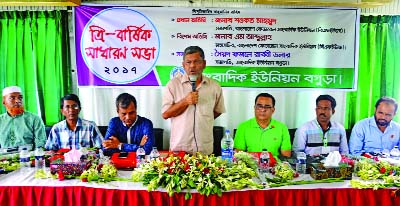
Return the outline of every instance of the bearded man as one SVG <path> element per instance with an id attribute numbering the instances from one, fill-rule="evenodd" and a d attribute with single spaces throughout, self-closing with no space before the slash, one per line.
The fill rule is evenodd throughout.
<path id="1" fill-rule="evenodd" d="M 351 136 L 349 141 L 350 153 L 356 155 L 360 155 L 364 153 L 379 153 L 385 150 L 389 151 L 395 147 L 400 145 L 400 124 L 392 121 L 396 113 L 398 106 L 397 102 L 393 98 L 387 97 L 382 97 L 375 103 L 375 112 L 373 117 L 367 118 L 360 121 L 356 123 L 352 130 Z"/>
<path id="2" fill-rule="evenodd" d="M 33 148 L 41 146 L 41 147 L 45 145 L 46 139 L 45 128 L 42 119 L 38 116 L 29 112 L 25 111 L 23 105 L 23 96 L 21 92 L 21 88 L 17 86 L 11 86 L 3 89 L 2 94 L 3 99 L 2 100 L 3 105 L 6 107 L 7 112 L 0 115 L 0 147 L 5 148 L 23 146 L 29 145 Z"/>

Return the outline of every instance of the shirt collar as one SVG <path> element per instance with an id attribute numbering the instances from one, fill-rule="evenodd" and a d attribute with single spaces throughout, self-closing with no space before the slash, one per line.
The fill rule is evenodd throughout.
<path id="1" fill-rule="evenodd" d="M 25 111 L 24 112 L 15 116 L 11 116 L 8 112 L 6 112 L 9 117 L 12 118 L 16 118 L 24 115 Z"/>
<path id="2" fill-rule="evenodd" d="M 262 130 L 266 130 L 275 128 L 275 126 L 274 125 L 275 121 L 272 117 L 271 120 L 268 126 L 265 128 L 260 127 L 260 126 L 257 122 L 256 118 L 254 116 L 252 123 L 251 121 L 251 126 L 254 128 L 258 128 Z"/>
<path id="3" fill-rule="evenodd" d="M 83 126 L 82 125 L 82 121 L 80 117 L 78 117 L 76 128 Z M 64 124 L 63 125 L 64 129 L 69 129 L 67 124 L 67 120 L 64 120 Z"/>
<path id="4" fill-rule="evenodd" d="M 137 122 L 139 118 L 139 115 L 137 115 L 135 120 L 133 124 L 132 123 L 131 127 L 128 128 L 133 128 L 133 127 Z M 128 126 L 122 121 L 122 124 L 126 127 Z"/>
<path id="5" fill-rule="evenodd" d="M 329 121 L 327 130 L 322 132 L 326 132 L 329 131 L 332 126 L 331 123 L 331 121 Z M 317 119 L 315 119 L 315 123 L 322 131 L 322 128 L 320 124 Z"/>

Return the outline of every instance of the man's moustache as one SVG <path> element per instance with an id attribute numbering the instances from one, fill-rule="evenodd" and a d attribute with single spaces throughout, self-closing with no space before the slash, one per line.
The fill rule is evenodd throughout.
<path id="1" fill-rule="evenodd" d="M 377 122 L 378 125 L 381 126 L 387 126 L 389 123 L 390 122 L 383 119 L 378 119 Z"/>

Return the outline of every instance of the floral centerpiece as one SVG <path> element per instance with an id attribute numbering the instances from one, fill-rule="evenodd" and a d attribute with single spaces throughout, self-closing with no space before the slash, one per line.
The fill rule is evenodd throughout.
<path id="1" fill-rule="evenodd" d="M 147 185 L 149 192 L 161 187 L 165 188 L 171 197 L 175 192 L 180 192 L 186 189 L 187 191 L 185 198 L 187 199 L 191 197 L 190 190 L 195 188 L 200 194 L 204 195 L 217 194 L 221 196 L 223 191 L 227 191 L 233 189 L 242 189 L 247 187 L 254 188 L 262 188 L 262 185 L 254 182 L 252 178 L 257 176 L 257 172 L 253 169 L 247 166 L 245 162 L 241 161 L 235 162 L 228 166 L 227 162 L 219 157 L 202 155 L 203 154 L 197 154 L 192 156 L 187 154 L 183 156 L 177 156 L 171 155 L 163 159 L 159 159 L 153 160 L 139 168 L 135 169 L 132 174 L 132 179 L 137 182 L 141 181 L 145 185 Z"/>
<path id="2" fill-rule="evenodd" d="M 357 188 L 371 188 L 375 189 L 391 187 L 400 187 L 400 172 L 400 166 L 391 164 L 386 161 L 380 161 L 377 159 L 372 159 L 364 158 L 357 162 L 356 167 L 356 175 L 362 180 L 351 180 L 352 187 Z"/>
<path id="3" fill-rule="evenodd" d="M 7 173 L 15 170 L 19 168 L 20 167 L 20 163 L 16 161 L 10 160 L 12 159 L 6 159 L 8 160 L 4 159 L 6 160 L 0 160 L 0 174 L 3 173 Z"/>

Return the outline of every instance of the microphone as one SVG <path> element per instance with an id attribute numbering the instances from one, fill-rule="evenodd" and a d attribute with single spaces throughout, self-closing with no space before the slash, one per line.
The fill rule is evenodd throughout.
<path id="1" fill-rule="evenodd" d="M 192 90 L 193 92 L 196 91 L 196 83 L 198 76 L 196 75 L 189 75 L 189 78 L 192 86 Z"/>
<path id="2" fill-rule="evenodd" d="M 194 121 L 193 128 L 193 137 L 196 145 L 196 149 L 198 152 L 198 148 L 196 136 L 196 132 L 195 128 L 196 122 L 196 104 L 194 104 L 194 108 L 193 123 Z M 189 75 L 189 79 L 191 83 L 192 87 L 192 92 L 195 92 L 196 90 L 196 83 L 198 76 L 196 75 Z"/>

